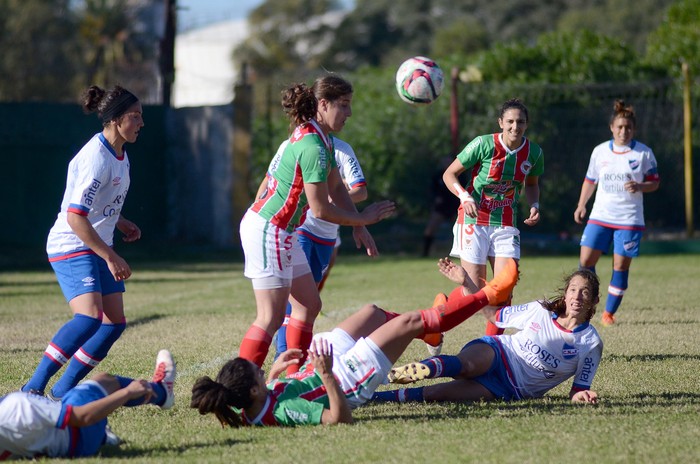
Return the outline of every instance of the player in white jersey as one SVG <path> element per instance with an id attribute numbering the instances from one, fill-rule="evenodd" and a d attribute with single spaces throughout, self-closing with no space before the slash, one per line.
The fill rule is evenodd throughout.
<path id="1" fill-rule="evenodd" d="M 339 225 L 315 217 L 310 209 L 306 214 L 305 220 L 296 230 L 296 238 L 307 258 L 314 280 L 319 287 L 320 292 L 321 285 L 328 273 L 339 244 Z M 366 181 L 359 162 L 353 149 L 348 143 L 332 135 L 336 162 L 343 182 L 347 187 L 349 196 L 353 203 L 359 203 L 367 198 Z M 288 302 L 284 321 L 276 336 L 276 356 L 287 350 L 286 335 L 286 330 L 291 312 L 291 305 Z M 266 179 L 260 187 L 258 193 L 262 193 L 266 187 L 267 182 L 279 163 L 279 159 L 289 141 L 285 140 L 280 146 L 269 166 Z"/>
<path id="2" fill-rule="evenodd" d="M 457 356 L 438 356 L 392 369 L 389 378 L 393 383 L 409 383 L 427 378 L 452 377 L 453 381 L 424 387 L 376 392 L 374 399 L 380 401 L 473 401 L 502 399 L 507 401 L 541 397 L 548 391 L 572 377 L 573 381 L 569 395 L 572 402 L 596 403 L 599 396 L 590 388 L 602 355 L 603 343 L 596 330 L 590 323 L 598 301 L 599 283 L 595 274 L 584 269 L 575 272 L 566 279 L 562 294 L 551 300 L 536 301 L 521 305 L 487 309 L 485 314 L 497 327 L 518 329 L 517 333 L 510 335 L 487 336 L 469 342 Z M 440 260 L 441 271 L 455 282 L 466 276 L 465 271 L 448 259 Z"/>
<path id="3" fill-rule="evenodd" d="M 586 204 L 595 191 L 595 201 L 581 239 L 580 266 L 595 272 L 595 266 L 603 253 L 608 253 L 612 243 L 613 247 L 613 270 L 602 320 L 604 326 L 615 324 L 615 314 L 628 287 L 629 269 L 633 258 L 639 255 L 640 243 L 645 226 L 643 208 L 643 194 L 655 191 L 660 187 L 656 160 L 652 149 L 634 139 L 636 120 L 634 109 L 620 100 L 616 100 L 610 122 L 610 129 L 614 138 L 594 147 L 574 215 L 575 222 L 582 224 L 587 213 Z"/>
<path id="4" fill-rule="evenodd" d="M 93 136 L 69 163 L 66 186 L 60 211 L 47 239 L 47 254 L 63 293 L 74 315 L 73 319 L 62 326 L 51 340 L 31 379 L 21 389 L 43 394 L 50 379 L 72 357 L 72 361 L 50 393 L 55 398 L 60 398 L 83 378 L 106 356 L 113 343 L 119 338 L 126 326 L 122 295 L 125 290 L 124 281 L 131 276 L 130 265 L 112 249 L 115 226 L 123 233 L 126 243 L 140 239 L 141 232 L 137 225 L 125 218 L 121 213 L 130 183 L 129 160 L 123 145 L 135 142 L 144 123 L 141 103 L 131 92 L 118 86 L 107 91 L 92 85 L 83 95 L 83 107 L 86 112 L 96 112 L 102 121 L 103 130 Z"/>
<path id="5" fill-rule="evenodd" d="M 157 355 L 155 371 L 152 380 L 139 380 L 102 373 L 94 375 L 92 379 L 84 382 L 68 391 L 60 401 L 53 401 L 48 398 L 28 392 L 14 392 L 0 398 L 0 461 L 12 458 L 67 457 L 71 458 L 96 455 L 103 444 L 119 444 L 120 440 L 108 429 L 107 416 L 120 406 L 132 407 L 147 404 L 159 405 L 162 409 L 170 409 L 174 403 L 175 364 L 168 350 L 161 350 Z"/>

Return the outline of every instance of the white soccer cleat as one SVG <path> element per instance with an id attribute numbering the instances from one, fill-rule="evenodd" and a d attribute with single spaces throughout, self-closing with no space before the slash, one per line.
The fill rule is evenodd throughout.
<path id="1" fill-rule="evenodd" d="M 164 349 L 159 351 L 156 361 L 156 365 L 152 380 L 154 382 L 161 383 L 166 392 L 166 398 L 164 402 L 160 407 L 163 409 L 168 409 L 172 407 L 174 403 L 174 383 L 176 375 L 176 366 L 171 353 L 167 350 Z"/>

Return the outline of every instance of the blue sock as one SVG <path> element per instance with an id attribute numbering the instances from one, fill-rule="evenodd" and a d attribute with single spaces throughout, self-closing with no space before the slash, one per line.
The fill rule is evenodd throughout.
<path id="1" fill-rule="evenodd" d="M 154 395 L 150 398 L 149 404 L 162 405 L 166 399 L 166 391 L 161 383 L 151 382 L 150 384 L 153 389 Z M 121 389 L 127 387 L 134 379 L 126 377 L 116 376 L 115 377 L 118 381 Z M 133 407 L 143 405 L 143 398 L 134 398 L 123 405 L 127 407 Z"/>
<path id="2" fill-rule="evenodd" d="M 442 355 L 433 357 L 422 360 L 420 363 L 427 366 L 431 370 L 428 378 L 449 377 L 456 377 L 461 372 L 462 368 L 461 362 L 457 356 L 445 355 Z"/>
<path id="3" fill-rule="evenodd" d="M 595 265 L 591 266 L 584 266 L 580 264 L 579 265 L 579 270 L 588 270 L 596 274 L 596 270 Z"/>
<path id="4" fill-rule="evenodd" d="M 417 387 L 415 388 L 403 388 L 379 392 L 375 392 L 372 397 L 372 401 L 383 402 L 420 402 L 424 401 L 423 392 L 424 387 Z"/>
<path id="5" fill-rule="evenodd" d="M 274 359 L 277 359 L 278 356 L 287 350 L 286 334 L 287 326 L 291 312 L 292 308 L 290 303 L 288 301 L 286 308 L 284 321 L 282 325 L 278 330 L 276 336 L 276 351 Z"/>
<path id="6" fill-rule="evenodd" d="M 43 392 L 49 380 L 70 358 L 78 349 L 85 342 L 98 330 L 101 324 L 100 319 L 94 318 L 80 314 L 75 314 L 73 318 L 62 326 L 53 337 L 44 354 L 32 377 L 22 389 L 24 391 L 31 389 Z"/>
<path id="7" fill-rule="evenodd" d="M 111 347 L 121 335 L 127 326 L 124 322 L 119 324 L 102 324 L 92 337 L 83 344 L 75 353 L 71 362 L 64 373 L 51 390 L 51 394 L 56 398 L 61 398 L 69 390 L 75 386 L 95 367 L 105 358 Z"/>
<path id="8" fill-rule="evenodd" d="M 623 271 L 613 270 L 611 280 L 608 289 L 608 296 L 606 302 L 606 307 L 605 311 L 613 315 L 618 309 L 621 303 L 626 290 L 628 287 L 629 270 Z"/>

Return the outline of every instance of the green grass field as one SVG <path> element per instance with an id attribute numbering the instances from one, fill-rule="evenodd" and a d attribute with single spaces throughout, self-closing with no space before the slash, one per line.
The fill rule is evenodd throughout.
<path id="1" fill-rule="evenodd" d="M 593 385 L 601 397 L 599 406 L 573 406 L 568 400 L 569 382 L 550 392 L 544 399 L 516 403 L 458 404 L 368 405 L 355 411 L 355 425 L 282 429 L 222 429 L 212 416 L 203 417 L 189 407 L 190 389 L 197 376 L 214 376 L 225 360 L 235 354 L 243 334 L 255 315 L 254 299 L 249 281 L 242 276 L 242 263 L 212 263 L 136 262 L 125 296 L 129 328 L 97 369 L 134 377 L 150 377 L 158 348 L 170 348 L 178 364 L 175 408 L 164 412 L 155 407 L 122 408 L 109 418 L 114 431 L 127 442 L 120 447 L 104 447 L 100 456 L 114 462 L 241 462 L 250 463 L 481 462 L 533 463 L 582 462 L 688 463 L 700 461 L 700 284 L 698 255 L 642 256 L 634 261 L 628 290 L 615 327 L 603 328 L 593 319 L 605 343 L 603 359 Z M 59 326 L 71 316 L 48 264 L 45 271 L 0 272 L 0 395 L 17 389 L 30 377 L 47 344 Z M 373 261 L 342 255 L 322 295 L 325 308 L 315 327 L 326 330 L 369 301 L 398 313 L 428 306 L 437 292 L 451 290 L 451 284 L 437 273 L 434 260 L 383 257 Z M 525 257 L 521 280 L 515 292 L 515 303 L 554 295 L 564 275 L 576 268 L 576 257 Z M 484 320 L 479 314 L 448 334 L 443 352 L 455 353 L 468 341 L 483 334 Z M 428 355 L 423 343 L 415 341 L 400 362 L 418 360 Z M 610 261 L 599 263 L 603 303 L 610 275 Z"/>

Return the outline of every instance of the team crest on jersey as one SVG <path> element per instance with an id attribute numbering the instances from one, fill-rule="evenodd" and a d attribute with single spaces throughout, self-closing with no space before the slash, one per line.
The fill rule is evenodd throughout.
<path id="1" fill-rule="evenodd" d="M 531 170 L 532 168 L 532 164 L 527 160 L 526 160 L 521 164 L 520 168 L 523 174 L 527 175 Z"/>
<path id="2" fill-rule="evenodd" d="M 570 359 L 575 358 L 578 354 L 578 350 L 576 347 L 569 345 L 565 343 L 563 346 L 562 351 L 562 356 L 566 359 Z"/>
<path id="3" fill-rule="evenodd" d="M 639 168 L 640 164 L 640 163 L 638 159 L 630 159 L 632 160 L 628 160 L 629 166 L 632 170 L 636 170 Z"/>

